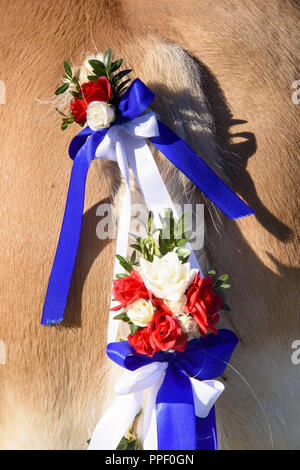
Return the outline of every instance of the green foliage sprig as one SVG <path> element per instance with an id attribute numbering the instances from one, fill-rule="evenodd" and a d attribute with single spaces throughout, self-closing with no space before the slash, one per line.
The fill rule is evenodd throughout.
<path id="1" fill-rule="evenodd" d="M 130 78 L 122 82 L 122 79 L 126 76 L 131 73 L 132 69 L 128 69 L 117 72 L 123 63 L 123 59 L 119 59 L 113 62 L 112 61 L 112 52 L 110 47 L 105 54 L 103 60 L 103 62 L 95 59 L 89 60 L 89 64 L 90 64 L 93 70 L 94 75 L 87 76 L 90 81 L 97 81 L 99 77 L 104 76 L 107 78 L 111 85 L 112 89 L 112 98 L 110 101 L 113 105 L 117 107 L 119 103 L 121 96 L 126 90 L 130 81 Z"/>
<path id="2" fill-rule="evenodd" d="M 131 321 L 127 315 L 126 312 L 122 312 L 119 314 L 112 318 L 118 320 L 128 323 L 128 324 L 130 328 L 130 332 L 132 336 L 140 329 L 140 327 L 132 322 Z"/>
<path id="3" fill-rule="evenodd" d="M 71 83 L 75 85 L 76 91 L 71 91 L 72 96 L 82 98 L 81 92 L 80 85 L 77 78 L 73 73 L 71 67 L 67 61 L 65 61 L 64 64 L 65 73 L 64 75 L 65 83 L 64 83 L 57 88 L 55 92 L 55 95 L 60 95 L 68 91 Z"/>
<path id="4" fill-rule="evenodd" d="M 166 209 L 164 217 L 160 216 L 162 228 L 158 229 L 152 230 L 153 218 L 153 214 L 150 210 L 146 225 L 141 221 L 146 231 L 147 236 L 144 238 L 131 234 L 135 239 L 136 243 L 129 245 L 134 249 L 129 259 L 116 254 L 116 257 L 123 268 L 130 274 L 134 267 L 139 265 L 137 258 L 137 252 L 141 253 L 146 260 L 153 262 L 154 256 L 161 257 L 175 249 L 179 258 L 183 263 L 187 262 L 191 252 L 192 251 L 183 247 L 189 240 L 188 234 L 185 230 L 185 213 L 179 219 L 175 219 L 171 209 Z M 140 327 L 131 322 L 125 311 L 115 316 L 114 319 L 123 321 L 128 324 L 133 336 Z M 115 275 L 117 279 L 129 275 L 125 273 Z M 154 236 L 158 231 L 158 242 L 155 240 Z"/>
<path id="5" fill-rule="evenodd" d="M 136 261 L 136 251 L 133 251 L 130 258 L 127 259 L 123 257 L 120 255 L 116 254 L 116 258 L 118 259 L 120 265 L 130 274 L 134 266 L 138 266 L 140 262 Z M 121 273 L 123 274 L 117 274 L 116 277 L 118 279 L 122 278 L 120 277 L 129 276 L 125 273 Z"/>
<path id="6" fill-rule="evenodd" d="M 137 437 L 135 430 L 137 421 L 142 412 L 142 407 L 141 407 L 136 415 L 132 424 L 126 433 L 122 438 L 120 442 L 117 447 L 117 450 L 136 450 L 140 449 L 140 444 Z"/>
<path id="7" fill-rule="evenodd" d="M 147 235 L 145 238 L 139 237 L 132 234 L 130 235 L 137 241 L 129 246 L 141 253 L 144 258 L 152 263 L 154 256 L 161 257 L 174 250 L 175 250 L 182 263 L 186 263 L 192 251 L 184 247 L 191 237 L 191 232 L 187 232 L 185 228 L 185 220 L 187 214 L 183 214 L 179 219 L 175 219 L 171 209 L 165 209 L 165 215 L 160 217 L 162 227 L 158 229 L 152 230 L 153 217 L 153 213 L 150 211 L 148 218 L 147 225 L 144 225 Z M 153 236 L 158 232 L 156 238 Z"/>
<path id="8" fill-rule="evenodd" d="M 223 291 L 231 287 L 230 284 L 227 283 L 229 276 L 228 274 L 223 274 L 220 276 L 218 278 L 215 270 L 209 270 L 208 275 L 212 276 L 213 280 L 213 289 L 216 293 L 224 298 L 224 301 L 223 310 L 227 311 L 231 310 L 229 306 L 225 301 L 226 301 L 226 293 Z"/>
<path id="9" fill-rule="evenodd" d="M 178 220 L 174 218 L 173 213 L 171 209 L 166 209 L 164 217 L 160 216 L 162 227 L 163 228 L 152 230 L 153 218 L 153 214 L 150 210 L 147 221 L 147 225 L 142 222 L 146 231 L 147 236 L 144 238 L 131 234 L 130 235 L 135 239 L 135 243 L 129 246 L 134 249 L 130 258 L 125 258 L 118 254 L 115 255 L 121 266 L 130 274 L 132 270 L 135 266 L 139 266 L 139 262 L 137 260 L 137 252 L 141 253 L 142 257 L 148 261 L 153 262 L 154 256 L 161 257 L 175 249 L 178 256 L 182 263 L 186 263 L 191 253 L 190 249 L 184 248 L 184 245 L 189 241 L 190 233 L 185 231 L 185 220 L 186 214 L 183 214 Z M 116 274 L 117 279 L 127 276 L 129 275 L 125 273 Z M 158 231 L 158 236 L 154 237 Z"/>
<path id="10" fill-rule="evenodd" d="M 129 79 L 122 81 L 133 69 L 128 69 L 119 71 L 124 59 L 119 59 L 115 61 L 112 61 L 112 50 L 109 48 L 104 55 L 103 62 L 96 59 L 92 59 L 88 61 L 92 68 L 93 74 L 86 77 L 91 81 L 97 81 L 99 77 L 104 76 L 107 78 L 111 85 L 112 91 L 112 96 L 110 103 L 112 104 L 117 108 L 122 95 L 126 90 L 131 80 Z M 72 69 L 69 63 L 65 60 L 64 65 L 64 76 L 65 82 L 56 88 L 55 95 L 58 96 L 68 91 L 74 97 L 82 99 L 81 87 L 76 76 L 73 74 Z M 56 108 L 56 111 L 63 116 L 61 128 L 63 130 L 67 129 L 68 125 L 74 123 L 74 118 L 71 114 L 69 117 Z M 75 90 L 70 91 L 70 86 L 72 83 Z M 81 124 L 82 128 L 85 124 Z"/>
<path id="11" fill-rule="evenodd" d="M 70 94 L 74 97 L 82 98 L 81 90 L 80 85 L 77 78 L 73 73 L 71 67 L 66 60 L 64 63 L 65 74 L 64 75 L 65 82 L 56 89 L 55 94 L 57 96 L 62 94 L 69 90 L 71 83 L 75 86 L 75 90 L 70 91 Z M 63 116 L 62 120 L 61 129 L 63 130 L 67 129 L 68 125 L 74 123 L 74 118 L 72 114 L 68 116 L 61 111 L 56 107 L 56 111 Z"/>

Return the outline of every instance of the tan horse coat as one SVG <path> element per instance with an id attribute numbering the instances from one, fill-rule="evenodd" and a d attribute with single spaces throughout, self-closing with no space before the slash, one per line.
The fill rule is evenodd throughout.
<path id="1" fill-rule="evenodd" d="M 68 144 L 77 129 L 60 132 L 58 116 L 48 107 L 39 105 L 36 100 L 47 98 L 59 83 L 63 61 L 71 57 L 78 64 L 84 52 L 93 50 L 92 38 L 101 52 L 111 46 L 116 57 L 123 56 L 127 65 L 156 92 L 154 108 L 175 131 L 182 132 L 188 141 L 256 211 L 256 216 L 232 223 L 209 205 L 206 222 L 206 243 L 202 263 L 230 273 L 232 288 L 230 299 L 232 310 L 223 323 L 236 331 L 242 341 L 231 363 L 238 371 L 228 368 L 225 374 L 226 390 L 217 405 L 220 444 L 226 449 L 271 448 L 270 426 L 275 448 L 298 448 L 300 427 L 299 389 L 300 367 L 291 363 L 291 343 L 300 337 L 298 314 L 299 269 L 297 188 L 299 183 L 297 113 L 300 108 L 291 101 L 292 83 L 300 77 L 295 64 L 299 15 L 296 2 L 274 0 L 270 2 L 204 1 L 75 1 L 2 0 L 0 27 L 1 60 L 0 77 L 6 84 L 6 105 L 0 105 L 1 199 L 1 294 L 0 339 L 6 343 L 6 365 L 0 365 L 0 446 L 5 449 L 18 448 L 83 449 L 98 419 L 113 397 L 110 383 L 120 372 L 105 356 L 106 326 L 114 252 L 114 242 L 101 242 L 96 236 L 96 208 L 100 202 L 113 196 L 112 183 L 116 168 L 101 169 L 100 182 L 96 164 L 92 165 L 87 181 L 86 206 L 79 250 L 64 325 L 58 328 L 40 327 L 40 318 L 48 279 L 61 225 L 71 166 L 67 153 Z M 160 167 L 176 200 L 181 198 L 185 184 L 161 158 Z M 165 41 L 180 45 L 182 49 Z"/>

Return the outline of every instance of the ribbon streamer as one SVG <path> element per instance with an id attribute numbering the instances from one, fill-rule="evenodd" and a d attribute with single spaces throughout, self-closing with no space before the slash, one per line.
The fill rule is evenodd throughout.
<path id="1" fill-rule="evenodd" d="M 166 207 L 171 208 L 175 217 L 178 217 L 175 207 L 160 174 L 152 154 L 145 140 L 147 138 L 151 136 L 158 135 L 158 126 L 155 114 L 151 112 L 143 115 L 133 120 L 126 122 L 121 125 L 116 125 L 110 128 L 96 150 L 96 158 L 104 158 L 113 161 L 117 161 L 123 177 L 126 183 L 126 188 L 119 220 L 119 226 L 116 247 L 116 252 L 125 258 L 127 255 L 128 237 L 131 215 L 130 181 L 129 168 L 130 167 L 138 184 L 148 208 L 154 215 L 154 220 L 156 227 L 161 227 L 161 222 L 159 215 L 163 215 Z M 108 325 L 108 342 L 116 341 L 118 324 L 113 318 L 115 314 L 111 310 Z M 190 257 L 190 264 L 201 271 L 193 251 Z M 114 278 L 117 273 L 124 272 L 117 259 L 116 260 L 114 270 Z"/>
<path id="2" fill-rule="evenodd" d="M 158 125 L 154 132 L 153 114 L 148 115 L 147 119 L 143 116 L 139 117 L 146 109 L 154 98 L 154 93 L 140 80 L 136 78 L 123 96 L 119 105 L 119 115 L 117 120 L 110 128 L 97 131 L 93 131 L 88 127 L 84 129 L 72 140 L 69 150 L 70 157 L 74 160 L 65 211 L 60 235 L 47 290 L 41 323 L 45 325 L 57 324 L 62 321 L 66 304 L 79 242 L 84 206 L 84 198 L 86 178 L 89 167 L 94 157 L 108 158 L 101 151 L 106 150 L 112 159 L 116 159 L 127 184 L 124 204 L 128 207 L 130 203 L 129 166 L 133 171 L 149 208 L 157 202 L 167 202 L 163 207 L 173 207 L 166 189 L 162 181 L 150 151 L 145 142 L 145 138 L 149 138 L 154 145 L 165 154 L 167 158 L 189 178 L 193 181 L 196 186 L 230 218 L 244 217 L 254 212 L 235 194 L 222 181 L 188 145 L 162 123 L 158 121 Z M 124 247 L 127 239 L 129 222 L 128 215 L 122 211 L 122 219 L 120 223 L 125 231 L 124 235 L 120 233 L 117 242 L 117 249 L 120 254 L 126 255 Z M 139 130 L 145 130 L 150 122 L 152 131 L 148 134 L 139 134 Z M 149 172 L 146 179 L 144 176 L 144 165 L 147 161 Z M 159 191 L 147 190 L 149 188 L 159 188 Z M 112 141 L 115 146 L 115 155 L 113 151 Z M 195 259 L 192 254 L 192 263 L 196 263 Z M 137 118 L 142 120 L 137 123 Z"/>
<path id="3" fill-rule="evenodd" d="M 110 450 L 115 449 L 136 415 L 143 399 L 143 391 L 148 389 L 148 394 L 145 411 L 144 424 L 143 448 L 147 450 L 217 450 L 216 429 L 214 411 L 214 404 L 224 389 L 224 385 L 214 379 L 223 373 L 238 342 L 238 338 L 231 330 L 219 330 L 218 334 L 196 339 L 188 342 L 186 351 L 169 353 L 158 351 L 152 358 L 137 354 L 127 341 L 111 343 L 107 345 L 107 354 L 115 362 L 127 370 L 123 374 L 115 386 L 115 390 L 118 396 L 112 405 L 106 412 L 97 425 L 92 436 L 89 450 Z"/>

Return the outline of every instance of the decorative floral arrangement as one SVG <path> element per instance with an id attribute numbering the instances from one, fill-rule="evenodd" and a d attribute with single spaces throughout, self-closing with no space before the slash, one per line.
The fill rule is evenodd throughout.
<path id="1" fill-rule="evenodd" d="M 198 269 L 191 269 L 188 261 L 190 250 L 182 247 L 188 240 L 187 235 L 184 230 L 184 214 L 180 219 L 175 220 L 172 212 L 169 208 L 162 219 L 162 228 L 155 231 L 151 231 L 152 219 L 152 213 L 149 214 L 146 238 L 137 237 L 136 243 L 131 245 L 134 250 L 129 260 L 116 254 L 120 264 L 129 274 L 119 274 L 113 282 L 113 292 L 114 300 L 120 303 L 111 310 L 118 311 L 123 311 L 113 318 L 128 323 L 131 333 L 128 337 L 129 344 L 135 348 L 136 352 L 152 357 L 157 351 L 185 351 L 187 342 L 191 339 L 206 335 L 209 329 L 212 333 L 217 334 L 217 330 L 215 326 L 219 319 L 219 311 L 231 309 L 226 303 L 224 290 L 231 286 L 227 283 L 228 275 L 224 274 L 217 279 L 215 271 L 211 270 L 204 279 Z M 169 238 L 164 240 L 163 233 L 167 227 Z M 137 262 L 137 251 L 142 255 Z M 154 236 L 158 231 L 157 241 Z"/>
<path id="2" fill-rule="evenodd" d="M 123 80 L 132 70 L 130 69 L 119 71 L 124 59 L 112 60 L 112 51 L 110 49 L 103 55 L 99 53 L 95 56 L 88 57 L 85 61 L 82 67 L 75 71 L 66 60 L 64 66 L 65 73 L 63 77 L 64 83 L 57 88 L 55 92 L 57 96 L 67 92 L 72 100 L 70 103 L 70 116 L 67 115 L 57 108 L 57 112 L 63 115 L 61 129 L 65 130 L 68 126 L 74 122 L 82 126 L 86 124 L 93 130 L 98 130 L 107 127 L 115 121 L 118 107 L 121 97 L 128 87 L 130 79 Z"/>
<path id="3" fill-rule="evenodd" d="M 212 450 L 218 448 L 214 404 L 224 389 L 224 385 L 215 379 L 222 375 L 238 342 L 236 335 L 228 329 L 215 329 L 221 312 L 229 310 L 224 291 L 229 287 L 227 274 L 218 277 L 212 269 L 204 278 L 195 256 L 186 246 L 190 235 L 185 230 L 185 216 L 177 217 L 176 208 L 160 174 L 149 145 L 149 141 L 211 201 L 232 220 L 252 214 L 252 210 L 225 184 L 193 149 L 160 120 L 149 107 L 156 95 L 137 77 L 132 82 L 126 77 L 132 70 L 121 70 L 122 58 L 113 62 L 111 48 L 104 55 L 88 56 L 81 67 L 72 67 L 65 61 L 63 82 L 56 90 L 57 111 L 62 115 L 62 131 L 75 121 L 83 128 L 70 142 L 69 154 L 73 164 L 63 222 L 47 290 L 41 323 L 45 325 L 59 324 L 63 319 L 78 248 L 83 215 L 86 180 L 89 168 L 95 158 L 116 161 L 125 183 L 125 191 L 119 218 L 116 246 L 118 254 L 114 272 L 119 273 L 121 264 L 126 273 L 116 274 L 113 283 L 113 300 L 108 325 L 108 342 L 106 351 L 109 358 L 125 370 L 115 386 L 117 398 L 99 421 L 91 438 L 89 449 L 115 449 L 134 419 L 143 401 L 143 391 L 147 389 L 143 445 L 144 449 L 175 450 Z M 136 237 L 131 256 L 127 258 L 128 239 L 131 215 L 131 188 L 130 169 L 150 211 L 146 231 L 146 238 Z M 129 326 L 128 340 L 117 341 L 118 326 L 114 318 Z M 162 213 L 160 207 L 172 208 Z M 155 219 L 156 230 L 151 230 Z"/>

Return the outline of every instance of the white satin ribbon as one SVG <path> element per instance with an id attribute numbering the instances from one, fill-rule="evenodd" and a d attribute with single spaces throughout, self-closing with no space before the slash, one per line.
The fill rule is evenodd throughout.
<path id="1" fill-rule="evenodd" d="M 177 212 L 159 172 L 151 151 L 146 143 L 145 139 L 159 135 L 158 126 L 155 113 L 150 112 L 133 120 L 120 125 L 112 126 L 96 150 L 96 158 L 101 158 L 116 161 L 126 184 L 125 194 L 119 220 L 119 226 L 116 247 L 116 252 L 123 257 L 127 257 L 128 242 L 131 214 L 130 180 L 129 167 L 131 169 L 149 210 L 153 210 L 155 227 L 161 227 L 159 215 L 164 215 L 165 208 L 171 208 L 175 217 L 179 218 Z M 142 403 L 144 390 L 149 389 L 144 414 L 144 436 L 143 441 L 145 449 L 157 449 L 157 439 L 155 405 L 156 396 L 165 374 L 167 363 L 154 362 L 135 371 L 125 371 L 117 383 L 115 389 L 118 396 L 112 405 L 106 412 L 97 425 L 92 436 L 89 449 L 107 450 L 116 448 L 122 437 L 132 423 Z M 199 382 L 191 378 L 197 416 L 205 417 L 224 388 L 220 382 L 214 381 Z M 117 340 L 118 322 L 112 319 L 116 313 L 110 312 L 108 331 L 108 343 Z M 201 270 L 193 251 L 189 260 L 192 268 Z M 117 273 L 123 271 L 117 260 L 114 269 L 114 278 Z"/>
<path id="2" fill-rule="evenodd" d="M 177 212 L 159 172 L 151 151 L 146 143 L 145 139 L 159 135 L 158 125 L 155 113 L 150 112 L 140 116 L 135 119 L 119 125 L 115 125 L 111 127 L 98 147 L 96 151 L 96 158 L 106 159 L 117 162 L 122 175 L 126 183 L 125 193 L 121 211 L 120 212 L 118 233 L 116 245 L 116 252 L 125 258 L 127 256 L 128 242 L 128 235 L 130 226 L 131 212 L 130 179 L 129 168 L 131 169 L 149 210 L 153 210 L 155 227 L 161 227 L 159 215 L 163 215 L 165 208 L 171 208 L 175 217 L 178 218 Z M 113 320 L 115 312 L 110 312 L 108 328 L 108 343 L 116 341 L 118 328 L 118 322 Z M 201 273 L 201 269 L 193 252 L 192 252 L 189 260 L 192 268 L 197 268 Z M 118 261 L 115 261 L 114 276 L 123 270 Z M 189 244 L 186 245 L 190 248 Z"/>
<path id="3" fill-rule="evenodd" d="M 164 378 L 167 367 L 167 362 L 153 362 L 134 371 L 125 371 L 121 376 L 115 386 L 115 391 L 118 396 L 111 406 L 106 412 L 97 425 L 91 439 L 89 450 L 112 450 L 116 448 L 122 437 L 132 423 L 142 403 L 144 390 L 148 391 L 147 399 L 144 412 L 143 447 L 146 450 L 157 450 L 158 446 L 157 441 L 156 418 L 155 404 L 157 393 Z M 211 380 L 199 381 L 190 377 L 193 392 L 196 416 L 203 418 L 207 417 L 212 407 L 224 389 L 224 384 L 215 380 Z"/>

